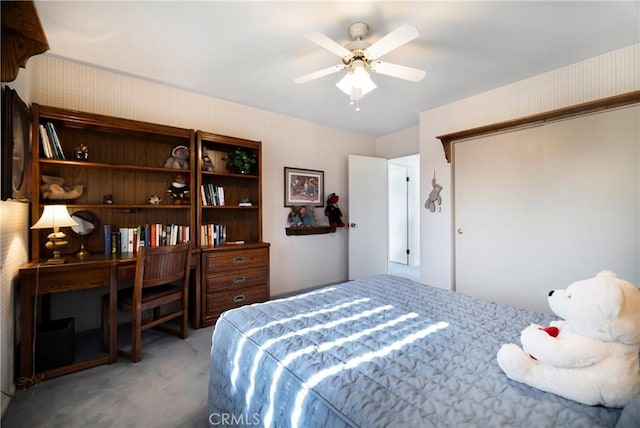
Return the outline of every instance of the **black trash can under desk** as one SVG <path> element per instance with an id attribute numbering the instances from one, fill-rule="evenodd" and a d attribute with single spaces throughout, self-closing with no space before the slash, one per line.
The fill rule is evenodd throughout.
<path id="1" fill-rule="evenodd" d="M 73 317 L 44 322 L 36 329 L 36 339 L 35 366 L 36 372 L 41 372 L 50 370 L 70 364 L 74 362 L 75 354 L 75 322 Z"/>

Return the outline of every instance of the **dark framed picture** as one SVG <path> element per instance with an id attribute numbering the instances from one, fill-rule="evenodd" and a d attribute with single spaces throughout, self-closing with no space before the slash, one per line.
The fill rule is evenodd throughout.
<path id="1" fill-rule="evenodd" d="M 30 164 L 31 136 L 32 115 L 26 104 L 21 100 L 16 91 L 5 86 L 2 90 L 2 115 L 1 156 L 1 176 L 2 184 L 0 190 L 2 200 L 12 199 L 20 201 L 30 201 Z"/>
<path id="2" fill-rule="evenodd" d="M 324 171 L 295 168 L 289 167 L 284 167 L 284 187 L 285 193 L 284 206 L 288 207 L 300 205 L 305 205 L 324 206 Z"/>

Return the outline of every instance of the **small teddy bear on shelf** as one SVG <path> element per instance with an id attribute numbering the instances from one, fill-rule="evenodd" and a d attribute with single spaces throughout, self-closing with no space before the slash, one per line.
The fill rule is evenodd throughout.
<path id="1" fill-rule="evenodd" d="M 188 181 L 188 177 L 186 174 L 176 173 L 174 176 L 174 180 L 171 184 L 167 191 L 169 197 L 173 202 L 174 205 L 188 205 L 190 201 L 190 193 Z"/>
<path id="2" fill-rule="evenodd" d="M 214 170 L 214 166 L 210 156 L 209 153 L 208 149 L 206 147 L 202 147 L 202 170 L 205 171 L 213 172 Z"/>
<path id="3" fill-rule="evenodd" d="M 189 163 L 188 159 L 189 155 L 189 148 L 183 145 L 180 145 L 175 147 L 172 151 L 171 156 L 165 161 L 164 168 L 185 169 L 189 169 Z"/>
<path id="4" fill-rule="evenodd" d="M 328 217 L 329 223 L 331 227 L 345 227 L 345 224 L 342 220 L 342 213 L 340 209 L 337 204 L 339 197 L 335 193 L 331 193 L 327 199 L 327 203 L 325 209 L 325 216 Z"/>

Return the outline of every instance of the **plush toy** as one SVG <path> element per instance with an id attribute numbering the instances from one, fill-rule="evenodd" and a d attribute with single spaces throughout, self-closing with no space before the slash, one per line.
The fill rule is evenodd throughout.
<path id="1" fill-rule="evenodd" d="M 303 206 L 304 210 L 302 213 L 302 222 L 305 227 L 315 227 L 316 225 L 315 213 L 315 209 L 313 205 L 308 205 L 304 207 Z"/>
<path id="2" fill-rule="evenodd" d="M 435 172 L 434 170 L 434 175 L 432 179 L 432 189 L 425 204 L 425 208 L 431 212 L 435 212 L 436 208 L 440 209 L 442 201 L 440 194 L 441 189 L 442 191 L 442 186 L 436 182 Z"/>
<path id="3" fill-rule="evenodd" d="M 523 330 L 521 336 L 522 349 L 514 344 L 503 344 L 497 355 L 498 364 L 509 378 L 587 405 L 602 405 L 612 407 L 623 407 L 640 393 L 640 289 L 610 271 L 602 271 L 593 278 L 576 282 L 563 289 L 549 292 L 548 302 L 553 312 L 563 319 L 546 328 L 533 324 Z"/>
<path id="4" fill-rule="evenodd" d="M 65 179 L 61 177 L 42 175 L 41 179 L 43 183 L 40 187 L 42 198 L 48 200 L 74 200 L 79 198 L 82 196 L 84 188 L 82 185 L 64 186 L 65 182 Z"/>
<path id="5" fill-rule="evenodd" d="M 331 193 L 327 200 L 327 204 L 325 208 L 325 216 L 328 217 L 330 226 L 333 227 L 344 227 L 345 224 L 342 220 L 342 214 L 337 204 L 339 197 L 335 193 Z"/>
<path id="6" fill-rule="evenodd" d="M 185 205 L 189 204 L 190 197 L 190 193 L 188 181 L 188 177 L 186 174 L 176 173 L 174 176 L 174 180 L 171 184 L 167 191 L 169 197 L 173 202 L 174 205 Z"/>
<path id="7" fill-rule="evenodd" d="M 208 149 L 206 147 L 202 147 L 202 170 L 204 171 L 208 171 L 213 172 L 214 170 L 214 166 L 210 156 L 209 153 Z"/>
<path id="8" fill-rule="evenodd" d="M 181 145 L 175 147 L 172 151 L 172 156 L 168 158 L 165 162 L 164 167 L 166 168 L 185 169 L 189 169 L 189 164 L 188 159 L 189 155 L 189 151 L 188 147 Z"/>
<path id="9" fill-rule="evenodd" d="M 291 227 L 298 227 L 302 226 L 303 222 L 303 213 L 302 211 L 303 207 L 301 206 L 292 206 L 289 214 L 287 220 L 290 228 Z"/>

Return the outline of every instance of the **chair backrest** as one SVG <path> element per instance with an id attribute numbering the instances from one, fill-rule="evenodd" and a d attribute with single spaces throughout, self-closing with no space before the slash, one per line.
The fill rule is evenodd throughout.
<path id="1" fill-rule="evenodd" d="M 135 284 L 136 288 L 143 288 L 156 286 L 171 283 L 178 281 L 188 281 L 189 268 L 191 251 L 191 242 L 168 246 L 148 247 L 139 247 L 138 252 L 136 270 Z"/>

